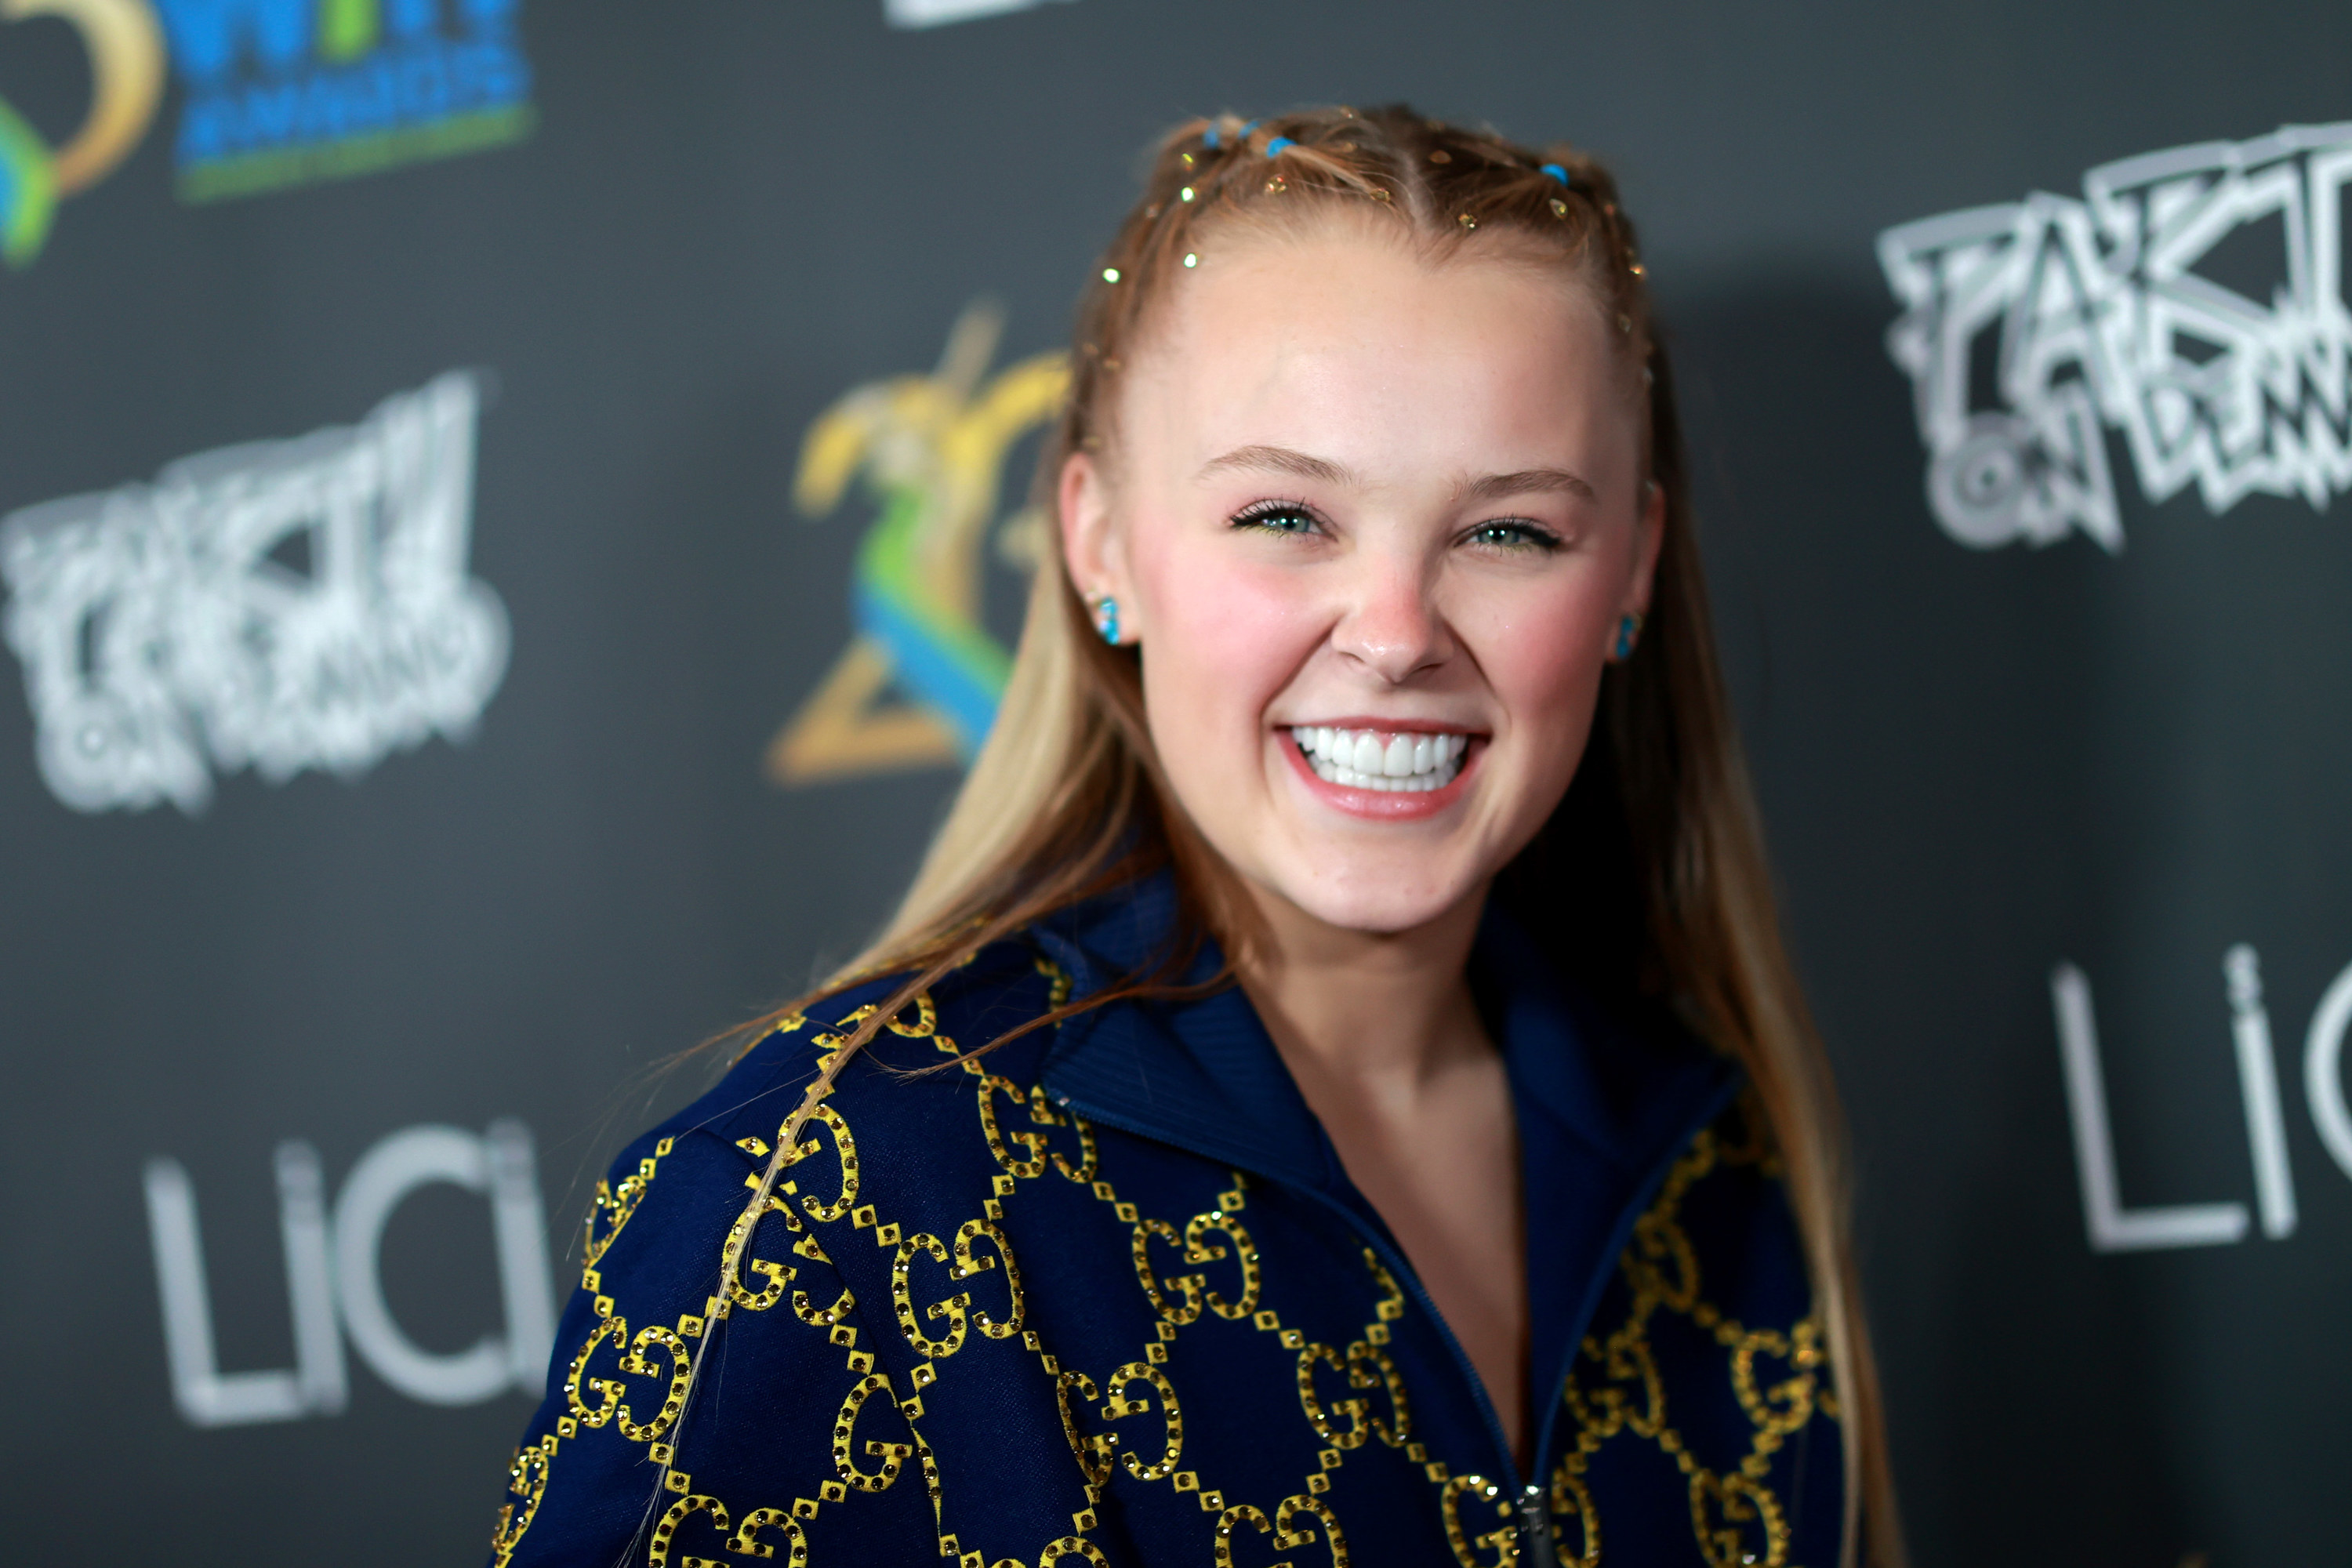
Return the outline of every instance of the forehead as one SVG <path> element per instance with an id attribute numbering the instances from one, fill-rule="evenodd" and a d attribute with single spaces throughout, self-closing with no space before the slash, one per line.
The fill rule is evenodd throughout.
<path id="1" fill-rule="evenodd" d="M 1205 238 L 1198 267 L 1171 276 L 1121 390 L 1121 445 L 1170 448 L 1171 458 L 1246 439 L 1339 442 L 1400 456 L 1399 440 L 1412 448 L 1583 445 L 1631 431 L 1636 420 L 1627 355 L 1591 289 L 1570 263 L 1507 238 L 1432 251 L 1396 231 L 1331 222 L 1295 231 L 1235 230 Z"/>

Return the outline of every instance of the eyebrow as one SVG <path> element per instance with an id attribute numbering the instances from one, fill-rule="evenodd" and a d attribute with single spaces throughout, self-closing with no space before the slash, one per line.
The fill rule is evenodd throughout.
<path id="1" fill-rule="evenodd" d="M 1591 486 L 1580 477 L 1565 470 L 1540 467 L 1507 474 L 1490 475 L 1465 485 L 1457 495 L 1461 501 L 1493 501 L 1521 495 L 1567 493 L 1589 501 L 1596 499 Z"/>
<path id="2" fill-rule="evenodd" d="M 1224 471 L 1249 471 L 1276 473 L 1353 489 L 1360 481 L 1343 465 L 1284 447 L 1256 444 L 1237 448 L 1205 464 L 1198 477 L 1202 479 Z"/>
<path id="3" fill-rule="evenodd" d="M 1288 448 L 1266 445 L 1253 445 L 1237 448 L 1206 463 L 1197 477 L 1203 479 L 1221 472 L 1242 471 L 1280 474 L 1344 488 L 1360 488 L 1360 480 L 1344 465 Z M 1587 500 L 1595 500 L 1593 489 L 1584 479 L 1564 469 L 1539 468 L 1488 476 L 1465 483 L 1456 490 L 1456 504 L 1488 502 L 1520 495 L 1568 493 Z"/>

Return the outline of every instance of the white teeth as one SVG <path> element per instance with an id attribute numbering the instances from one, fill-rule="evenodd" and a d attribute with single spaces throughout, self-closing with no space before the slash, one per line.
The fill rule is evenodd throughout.
<path id="1" fill-rule="evenodd" d="M 1467 747 L 1467 734 L 1351 730 L 1323 726 L 1293 727 L 1290 734 L 1319 777 L 1343 787 L 1377 791 L 1419 793 L 1443 788 L 1455 777 Z"/>

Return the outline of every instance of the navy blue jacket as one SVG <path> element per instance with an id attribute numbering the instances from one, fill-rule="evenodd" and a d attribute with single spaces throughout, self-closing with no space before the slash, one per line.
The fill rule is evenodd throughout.
<path id="1" fill-rule="evenodd" d="M 1475 1374 L 1382 1222 L 1355 1188 L 1238 988 L 1191 1003 L 1118 1002 L 926 1077 L 906 1077 L 1135 970 L 1166 937 L 1171 901 L 1163 883 L 1072 911 L 982 953 L 900 1015 L 825 1097 L 727 1286 L 721 1260 L 776 1136 L 825 1054 L 896 983 L 849 989 L 761 1040 L 703 1100 L 630 1148 L 598 1191 L 581 1285 L 562 1318 L 545 1404 L 511 1469 L 491 1559 L 503 1565 L 956 1564 L 958 1568 L 1270 1564 L 1834 1564 L 1841 1524 L 1840 1436 L 1799 1247 L 1772 1160 L 1739 1111 L 1738 1069 L 1668 1027 L 1635 1032 L 1558 981 L 1503 921 L 1489 919 L 1474 958 L 1473 988 L 1508 1066 L 1523 1147 L 1538 1464 L 1523 1478 Z"/>

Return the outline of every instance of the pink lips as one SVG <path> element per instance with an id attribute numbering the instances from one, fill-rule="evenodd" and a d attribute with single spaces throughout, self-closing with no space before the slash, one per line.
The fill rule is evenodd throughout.
<path id="1" fill-rule="evenodd" d="M 1485 738 L 1474 736 L 1454 777 L 1439 789 L 1423 792 L 1390 792 L 1349 788 L 1320 778 L 1285 728 L 1274 733 L 1297 777 L 1313 795 L 1337 810 L 1366 820 L 1390 822 L 1421 820 L 1442 813 L 1461 798 L 1486 750 Z M 1391 721 L 1377 727 L 1390 732 L 1420 732 L 1435 727 Z M 1373 729 L 1375 724 L 1359 721 L 1343 727 Z"/>

